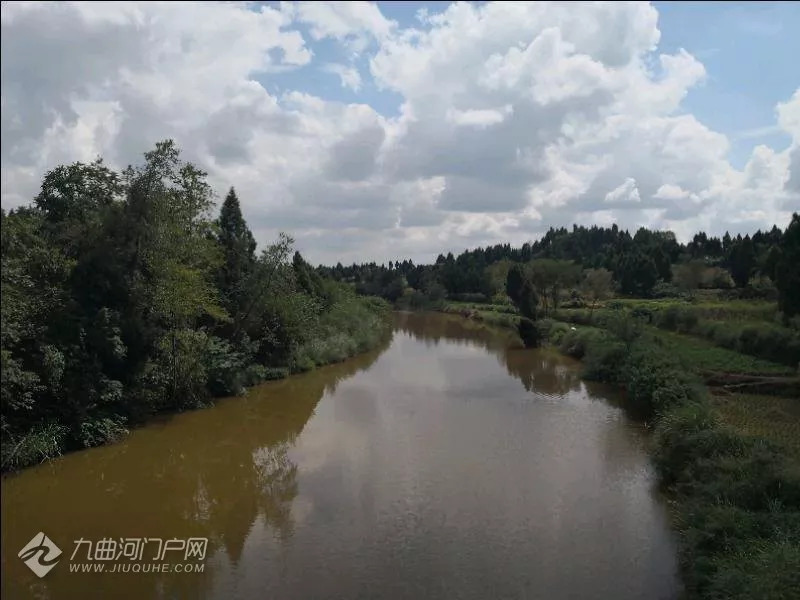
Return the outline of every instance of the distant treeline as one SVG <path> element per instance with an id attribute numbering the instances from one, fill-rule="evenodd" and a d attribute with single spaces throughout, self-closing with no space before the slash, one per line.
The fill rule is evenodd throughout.
<path id="1" fill-rule="evenodd" d="M 240 393 L 245 386 L 341 359 L 376 345 L 388 328 L 388 305 L 380 299 L 358 298 L 351 287 L 320 275 L 292 249 L 292 240 L 286 235 L 256 254 L 256 241 L 245 222 L 234 189 L 227 194 L 218 217 L 212 217 L 213 195 L 204 172 L 180 159 L 179 150 L 167 140 L 145 155 L 145 164 L 116 173 L 99 161 L 60 166 L 47 173 L 33 205 L 2 213 L 2 423 L 2 468 L 7 470 L 39 462 L 69 449 L 98 445 L 125 435 L 127 428 L 154 413 L 203 406 L 213 396 Z"/>
<path id="2" fill-rule="evenodd" d="M 584 279 L 580 271 L 605 269 L 612 274 L 614 290 L 622 294 L 641 297 L 677 295 L 701 287 L 733 290 L 731 296 L 779 298 L 781 311 L 790 316 L 800 313 L 800 267 L 800 218 L 796 213 L 786 231 L 774 226 L 769 231 L 734 237 L 727 233 L 721 238 L 698 232 L 688 244 L 680 244 L 672 232 L 641 228 L 633 235 L 616 227 L 586 227 L 574 225 L 572 230 L 551 228 L 541 239 L 515 247 L 503 244 L 465 251 L 456 257 L 451 253 L 439 256 L 433 265 L 415 265 L 410 259 L 384 264 L 368 263 L 317 268 L 320 274 L 354 284 L 359 293 L 382 296 L 390 301 L 414 305 L 446 298 L 471 301 L 488 300 L 505 292 L 506 278 L 510 264 L 538 262 L 540 297 L 547 297 L 545 288 L 550 288 L 555 277 L 559 289 L 574 289 L 579 292 Z"/>

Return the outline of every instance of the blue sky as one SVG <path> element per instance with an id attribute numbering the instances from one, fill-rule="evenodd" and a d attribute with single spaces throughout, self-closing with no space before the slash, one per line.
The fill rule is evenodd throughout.
<path id="1" fill-rule="evenodd" d="M 791 143 L 791 137 L 775 127 L 775 104 L 791 96 L 800 81 L 800 4 L 792 2 L 653 2 L 659 13 L 660 42 L 658 52 L 673 53 L 683 47 L 701 61 L 707 70 L 707 80 L 689 91 L 682 107 L 711 128 L 727 135 L 731 143 L 729 158 L 733 166 L 742 169 L 756 144 L 766 144 L 776 149 L 783 149 Z M 336 75 L 321 70 L 325 62 L 343 63 L 348 60 L 348 51 L 333 39 L 313 40 L 307 26 L 299 25 L 318 60 L 298 70 L 270 76 L 267 85 L 272 90 L 300 89 L 327 99 L 345 102 L 366 102 L 385 116 L 396 116 L 402 99 L 401 95 L 377 88 L 369 74 L 369 56 L 363 53 L 353 64 L 358 68 L 364 83 L 358 92 L 343 87 Z M 401 28 L 425 28 L 417 17 L 420 9 L 432 14 L 446 10 L 449 2 L 377 2 L 385 18 L 396 21 Z"/>
<path id="2" fill-rule="evenodd" d="M 690 91 L 684 103 L 685 109 L 711 128 L 729 136 L 732 146 L 729 158 L 734 166 L 742 168 L 755 145 L 763 143 L 778 149 L 786 148 L 791 141 L 789 135 L 775 130 L 775 103 L 790 97 L 800 81 L 800 4 L 793 2 L 656 2 L 662 36 L 660 47 L 664 52 L 672 52 L 682 47 L 697 57 L 706 67 L 707 80 Z M 773 128 L 772 134 L 758 131 Z"/>

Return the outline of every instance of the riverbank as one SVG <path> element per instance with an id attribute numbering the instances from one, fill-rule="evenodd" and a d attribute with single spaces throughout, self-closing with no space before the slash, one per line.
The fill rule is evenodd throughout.
<path id="1" fill-rule="evenodd" d="M 654 431 L 651 454 L 661 485 L 673 505 L 674 525 L 680 536 L 680 562 L 687 595 L 693 598 L 800 598 L 800 460 L 771 436 L 748 434 L 723 422 L 702 377 L 681 360 L 682 355 L 659 336 L 648 335 L 644 324 L 622 311 L 601 320 L 602 327 L 566 323 L 549 319 L 538 322 L 543 336 L 563 353 L 584 361 L 583 378 L 617 384 L 626 389 L 626 409 L 645 419 Z M 512 329 L 517 325 L 513 315 L 451 306 L 447 312 Z M 788 371 L 779 390 L 791 394 L 796 382 Z"/>
<path id="2" fill-rule="evenodd" d="M 505 330 L 439 313 L 393 313 L 394 333 L 375 350 L 342 362 L 255 387 L 245 398 L 225 398 L 206 410 L 190 411 L 135 430 L 121 443 L 72 454 L 2 480 L 2 598 L 26 598 L 47 595 L 56 598 L 204 598 L 218 600 L 261 598 L 421 598 L 433 600 L 539 597 L 542 590 L 549 598 L 674 599 L 679 593 L 676 544 L 665 505 L 653 491 L 645 430 L 624 416 L 614 387 L 582 383 L 577 361 L 550 350 L 523 350 Z M 74 541 L 112 539 L 144 537 L 207 539 L 203 573 L 147 572 L 128 577 L 119 568 L 131 558 L 105 561 L 105 573 L 73 570 L 87 561 L 88 544 Z M 64 552 L 46 579 L 38 579 L 17 554 L 41 530 Z M 142 565 L 147 569 L 159 547 L 157 540 L 146 547 Z M 183 552 L 167 553 L 162 565 L 185 563 Z"/>
<path id="3" fill-rule="evenodd" d="M 125 438 L 131 430 L 146 424 L 154 418 L 213 406 L 215 398 L 245 395 L 249 388 L 266 381 L 283 379 L 293 374 L 306 372 L 322 366 L 337 363 L 375 349 L 391 334 L 391 312 L 389 304 L 381 299 L 342 293 L 334 303 L 316 317 L 314 323 L 306 322 L 302 338 L 294 341 L 291 351 L 282 363 L 269 365 L 243 362 L 240 356 L 221 346 L 218 340 L 209 335 L 204 337 L 206 344 L 198 352 L 201 358 L 195 366 L 193 375 L 203 389 L 193 403 L 179 403 L 177 407 L 148 411 L 108 413 L 99 422 L 95 436 L 90 443 L 79 444 L 69 443 L 69 430 L 66 425 L 53 421 L 35 427 L 12 442 L 4 439 L 2 466 L 3 476 L 84 448 L 118 442 Z"/>

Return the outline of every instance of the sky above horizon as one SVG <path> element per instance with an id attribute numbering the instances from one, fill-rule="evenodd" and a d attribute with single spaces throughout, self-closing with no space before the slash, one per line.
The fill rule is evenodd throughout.
<path id="1" fill-rule="evenodd" d="M 160 139 L 174 138 L 187 158 L 205 170 L 220 199 L 234 185 L 251 229 L 262 247 L 286 230 L 309 262 L 330 264 L 405 259 L 430 263 L 440 253 L 506 242 L 516 245 L 538 238 L 551 226 L 592 225 L 671 229 L 685 242 L 695 231 L 744 233 L 787 223 L 800 206 L 800 2 L 490 3 L 405 2 L 367 3 L 2 3 L 2 206 L 7 209 L 31 202 L 45 172 L 57 165 L 101 156 L 116 169 L 135 162 Z"/>

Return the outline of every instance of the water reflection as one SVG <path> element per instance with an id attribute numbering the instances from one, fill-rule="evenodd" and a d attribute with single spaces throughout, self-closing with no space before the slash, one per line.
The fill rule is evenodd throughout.
<path id="1" fill-rule="evenodd" d="M 125 443 L 75 454 L 2 481 L 2 589 L 4 597 L 77 598 L 409 598 L 671 598 L 675 596 L 674 551 L 665 514 L 653 496 L 641 430 L 607 401 L 613 391 L 580 382 L 575 362 L 552 352 L 523 349 L 514 334 L 455 317 L 437 314 L 397 314 L 394 337 L 368 355 L 253 389 L 247 397 L 223 400 L 215 408 L 178 415 L 135 431 Z M 39 530 L 46 532 L 70 556 L 73 540 L 128 537 L 209 537 L 209 555 L 203 575 L 152 574 L 136 576 L 70 573 L 61 563 L 43 581 L 33 576 L 15 555 Z"/>
<path id="2" fill-rule="evenodd" d="M 348 361 L 255 388 L 246 397 L 223 400 L 213 408 L 168 417 L 135 432 L 121 444 L 78 452 L 2 480 L 2 597 L 73 598 L 83 597 L 176 598 L 203 596 L 217 573 L 233 568 L 241 559 L 245 542 L 256 523 L 262 524 L 281 540 L 290 540 L 294 528 L 291 506 L 298 494 L 297 467 L 287 454 L 325 394 L 333 394 L 340 382 L 370 367 L 391 342 L 389 336 L 378 349 Z M 202 576 L 95 574 L 68 573 L 66 568 L 57 568 L 40 581 L 15 555 L 39 530 L 46 532 L 69 557 L 74 548 L 73 540 L 130 537 L 209 537 L 208 557 L 212 557 Z"/>
<path id="3" fill-rule="evenodd" d="M 396 318 L 397 329 L 430 346 L 437 346 L 442 339 L 454 344 L 481 348 L 496 357 L 499 363 L 506 368 L 508 374 L 520 380 L 527 392 L 536 391 L 538 395 L 561 396 L 572 390 L 586 389 L 582 384 L 574 361 L 551 350 L 533 352 L 525 349 L 515 333 L 491 327 L 479 322 L 465 319 L 459 316 L 430 313 L 399 313 Z"/>

